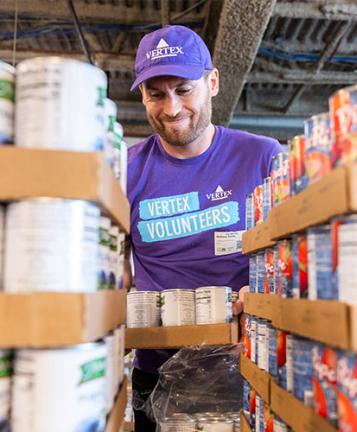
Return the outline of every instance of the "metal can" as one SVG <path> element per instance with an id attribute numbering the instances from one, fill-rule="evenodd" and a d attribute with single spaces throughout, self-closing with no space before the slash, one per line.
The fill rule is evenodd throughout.
<path id="1" fill-rule="evenodd" d="M 265 274 L 264 280 L 264 284 L 265 288 L 264 290 L 265 294 L 274 293 L 274 249 L 272 248 L 267 248 L 264 252 Z"/>
<path id="2" fill-rule="evenodd" d="M 339 300 L 350 304 L 357 305 L 357 295 L 356 291 L 357 277 L 357 268 L 356 264 L 357 250 L 357 215 L 349 215 L 341 219 L 340 224 L 337 226 L 338 234 L 337 264 L 335 258 L 333 261 L 333 269 L 337 266 L 338 272 L 338 280 Z M 334 222 L 332 222 L 332 226 L 334 226 Z"/>
<path id="3" fill-rule="evenodd" d="M 44 349 L 34 350 L 26 349 L 17 351 L 14 366 L 11 428 L 12 432 L 57 432 L 87 430 L 104 430 L 106 409 L 105 408 L 105 395 L 106 377 L 105 365 L 107 352 L 105 343 L 89 343 L 63 349 L 43 350 Z"/>
<path id="4" fill-rule="evenodd" d="M 295 363 L 295 355 L 294 336 L 291 334 L 286 334 L 286 390 L 289 392 L 293 393 L 295 388 L 294 373 L 296 364 Z"/>
<path id="5" fill-rule="evenodd" d="M 127 327 L 130 328 L 157 327 L 160 323 L 160 293 L 156 291 L 130 291 L 127 295 Z"/>
<path id="6" fill-rule="evenodd" d="M 253 363 L 257 363 L 258 356 L 257 333 L 258 329 L 257 328 L 258 321 L 256 317 L 251 317 L 251 323 L 250 338 L 251 356 L 250 358 Z"/>
<path id="7" fill-rule="evenodd" d="M 250 401 L 251 387 L 247 380 L 243 379 L 243 412 L 247 419 L 249 420 L 250 418 Z"/>
<path id="8" fill-rule="evenodd" d="M 115 289 L 118 287 L 118 283 L 119 261 L 119 257 L 120 257 L 118 249 L 119 233 L 119 228 L 116 226 L 111 226 L 109 233 L 109 268 L 108 289 Z"/>
<path id="9" fill-rule="evenodd" d="M 304 233 L 300 233 L 292 236 L 292 262 L 293 266 L 292 283 L 292 296 L 295 298 L 308 298 L 308 255 L 307 236 L 306 232 Z"/>
<path id="10" fill-rule="evenodd" d="M 263 319 L 259 319 L 257 326 L 257 341 L 258 347 L 257 366 L 261 369 L 267 371 L 269 370 L 269 343 L 268 322 Z"/>
<path id="11" fill-rule="evenodd" d="M 176 414 L 175 416 L 163 419 L 159 424 L 160 432 L 196 432 L 196 420 L 195 420 L 184 414 Z"/>
<path id="12" fill-rule="evenodd" d="M 317 235 L 314 228 L 309 228 L 307 231 L 307 237 L 308 259 L 308 298 L 311 300 L 317 300 L 317 293 L 316 274 L 317 270 L 316 265 L 316 252 L 317 254 L 316 245 L 316 241 Z"/>
<path id="13" fill-rule="evenodd" d="M 274 156 L 272 162 L 272 171 L 270 177 L 271 177 L 272 185 L 273 207 L 275 207 L 289 198 L 290 194 L 290 187 L 289 164 L 289 157 L 288 153 L 281 152 Z"/>
<path id="14" fill-rule="evenodd" d="M 0 144 L 5 143 L 12 143 L 14 140 L 14 116 L 15 82 L 15 68 L 8 64 L 0 60 Z"/>
<path id="15" fill-rule="evenodd" d="M 357 422 L 357 376 L 356 372 L 357 368 L 357 355 L 354 353 L 346 351 L 345 352 L 339 351 L 337 359 L 337 396 L 338 418 L 339 431 L 352 431 L 356 430 Z"/>
<path id="16" fill-rule="evenodd" d="M 305 137 L 302 135 L 293 137 L 288 143 L 289 147 L 289 167 L 291 190 L 291 195 L 295 195 L 305 189 L 307 185 L 307 179 L 305 169 Z"/>
<path id="17" fill-rule="evenodd" d="M 292 336 L 293 362 L 293 392 L 295 396 L 309 406 L 313 406 L 312 375 L 313 377 L 312 354 L 312 349 L 314 342 L 310 340 L 296 336 Z"/>
<path id="18" fill-rule="evenodd" d="M 251 357 L 251 324 L 252 318 L 250 315 L 246 314 L 244 316 L 244 330 L 245 328 L 244 335 L 244 339 L 243 337 L 244 343 L 244 353 L 246 357 L 250 359 Z"/>
<path id="19" fill-rule="evenodd" d="M 337 427 L 337 413 L 336 390 L 337 381 L 336 377 L 337 371 L 337 351 L 330 348 L 319 343 L 314 343 L 312 349 L 312 356 L 313 372 L 312 381 L 314 400 L 314 404 L 315 412 L 326 419 Z"/>
<path id="20" fill-rule="evenodd" d="M 114 152 L 115 132 L 114 127 L 116 119 L 117 113 L 117 107 L 114 101 L 106 97 L 104 103 L 105 127 L 105 138 L 104 151 L 105 157 L 110 166 L 114 168 Z"/>
<path id="21" fill-rule="evenodd" d="M 232 291 L 231 287 L 215 286 L 209 286 L 207 287 L 203 287 L 197 288 L 195 292 L 196 318 L 196 324 L 210 324 L 232 322 L 232 301 L 231 297 Z"/>
<path id="22" fill-rule="evenodd" d="M 277 329 L 277 346 L 276 353 L 277 357 L 278 379 L 279 386 L 286 390 L 287 388 L 287 364 L 286 366 L 287 359 L 287 355 L 286 340 L 287 332 Z"/>
<path id="23" fill-rule="evenodd" d="M 254 198 L 254 224 L 256 225 L 262 222 L 263 222 L 263 185 L 259 185 L 257 186 L 256 186 L 253 193 Z"/>
<path id="24" fill-rule="evenodd" d="M 117 361 L 116 363 L 118 371 L 118 380 L 116 385 L 116 389 L 117 391 L 124 378 L 124 368 L 125 346 L 125 326 L 124 324 L 114 330 L 114 334 L 116 342 Z"/>
<path id="25" fill-rule="evenodd" d="M 50 198 L 34 198 L 8 204 L 6 218 L 5 260 L 4 267 L 4 290 L 12 292 L 35 291 L 93 292 L 97 290 L 98 246 L 99 219 L 100 215 L 98 206 L 85 201 Z"/>
<path id="26" fill-rule="evenodd" d="M 109 282 L 110 274 L 110 234 L 111 222 L 108 217 L 100 216 L 99 235 L 99 258 L 98 281 L 98 289 L 101 290 L 109 288 L 110 284 Z"/>
<path id="27" fill-rule="evenodd" d="M 305 140 L 305 163 L 307 179 L 309 185 L 313 183 L 321 178 L 331 171 L 332 167 L 331 150 L 332 152 L 332 138 L 329 113 L 324 113 L 313 116 L 304 122 Z"/>
<path id="28" fill-rule="evenodd" d="M 246 195 L 245 207 L 246 211 L 245 216 L 246 214 L 245 220 L 246 230 L 248 230 L 254 227 L 255 223 L 254 218 L 254 195 L 255 194 L 251 193 Z"/>
<path id="29" fill-rule="evenodd" d="M 161 292 L 161 310 L 162 326 L 170 326 L 191 325 L 195 324 L 195 291 L 190 289 L 166 289 Z"/>
<path id="30" fill-rule="evenodd" d="M 272 194 L 271 177 L 268 177 L 264 178 L 262 187 L 263 189 L 263 220 L 267 220 L 270 211 L 272 207 Z"/>
<path id="31" fill-rule="evenodd" d="M 331 127 L 333 132 L 334 138 L 332 154 L 332 161 L 334 166 L 350 162 L 357 161 L 357 85 L 341 89 L 332 95 L 329 100 Z"/>
<path id="32" fill-rule="evenodd" d="M 273 293 L 276 294 L 278 293 L 279 279 L 279 243 L 275 244 L 273 248 L 274 250 L 273 255 L 274 273 L 273 286 L 274 288 Z"/>
<path id="33" fill-rule="evenodd" d="M 13 364 L 12 365 L 13 359 L 11 350 L 0 350 L 0 430 L 5 432 L 9 430 L 10 415 L 11 397 L 11 380 Z"/>
<path id="34" fill-rule="evenodd" d="M 277 294 L 283 298 L 287 298 L 292 297 L 292 247 L 291 240 L 282 240 L 278 242 L 278 289 Z"/>
<path id="35" fill-rule="evenodd" d="M 199 419 L 198 426 L 198 431 L 207 432 L 234 432 L 233 428 L 234 426 L 234 422 L 232 419 L 228 419 L 221 416 L 211 416 L 213 417 L 201 418 Z"/>
<path id="36" fill-rule="evenodd" d="M 115 363 L 117 359 L 115 351 L 115 342 L 114 333 L 110 333 L 104 338 L 104 342 L 106 346 L 106 354 L 107 352 L 105 365 L 106 385 L 106 413 L 110 412 L 112 408 L 116 394 L 116 381 L 115 372 L 116 374 Z"/>
<path id="37" fill-rule="evenodd" d="M 105 135 L 104 104 L 107 87 L 107 79 L 105 73 L 93 65 L 75 60 L 58 57 L 40 57 L 21 61 L 17 67 L 15 131 L 16 135 L 16 145 L 21 147 L 57 149 L 79 151 L 97 151 L 104 149 Z"/>
<path id="38" fill-rule="evenodd" d="M 232 290 L 231 294 L 231 298 L 232 304 L 236 303 L 238 301 L 239 295 L 238 291 L 234 291 Z"/>

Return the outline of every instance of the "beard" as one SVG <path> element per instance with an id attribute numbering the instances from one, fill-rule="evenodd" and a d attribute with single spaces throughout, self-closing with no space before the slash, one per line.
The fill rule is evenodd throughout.
<path id="1" fill-rule="evenodd" d="M 162 116 L 158 118 L 154 118 L 148 114 L 148 121 L 154 130 L 164 141 L 173 146 L 185 146 L 191 143 L 199 137 L 204 132 L 211 122 L 212 109 L 211 98 L 207 95 L 199 111 L 193 111 L 189 110 L 181 111 L 177 116 L 173 117 Z M 170 121 L 178 120 L 184 118 L 189 118 L 189 123 L 187 120 L 187 127 L 175 127 L 174 125 L 170 125 Z"/>

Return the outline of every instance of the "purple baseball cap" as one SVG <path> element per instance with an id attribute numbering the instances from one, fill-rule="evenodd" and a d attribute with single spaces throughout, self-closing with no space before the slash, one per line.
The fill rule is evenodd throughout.
<path id="1" fill-rule="evenodd" d="M 174 76 L 190 80 L 199 80 L 203 75 L 205 70 L 213 70 L 211 56 L 207 47 L 203 40 L 198 34 L 187 27 L 178 25 L 174 25 L 165 27 L 145 35 L 140 42 L 137 52 L 135 66 L 136 79 L 131 88 L 131 91 L 148 79 L 160 76 Z"/>

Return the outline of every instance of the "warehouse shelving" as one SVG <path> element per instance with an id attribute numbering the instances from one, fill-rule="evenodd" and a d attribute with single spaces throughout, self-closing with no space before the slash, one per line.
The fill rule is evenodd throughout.
<path id="1" fill-rule="evenodd" d="M 112 409 L 108 417 L 108 420 L 105 428 L 105 432 L 118 432 L 118 431 L 123 423 L 125 410 L 127 403 L 127 378 L 125 377 L 122 383 Z"/>
<path id="2" fill-rule="evenodd" d="M 235 321 L 234 323 L 177 326 L 165 327 L 137 328 L 126 328 L 125 341 L 127 349 L 138 348 L 147 349 L 152 348 L 161 349 L 178 348 L 186 346 L 191 346 L 204 344 L 211 345 L 220 345 L 233 343 L 237 343 L 239 338 L 238 325 Z"/>

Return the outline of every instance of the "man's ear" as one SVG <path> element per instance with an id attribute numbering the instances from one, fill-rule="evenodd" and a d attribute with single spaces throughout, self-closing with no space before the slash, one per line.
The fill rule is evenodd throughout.
<path id="1" fill-rule="evenodd" d="M 142 99 L 142 102 L 145 106 L 144 97 L 144 89 L 143 84 L 140 84 L 138 87 L 140 91 Z"/>
<path id="2" fill-rule="evenodd" d="M 217 68 L 214 68 L 211 72 L 209 76 L 209 83 L 211 95 L 213 97 L 217 95 L 219 91 L 219 72 Z"/>

